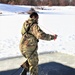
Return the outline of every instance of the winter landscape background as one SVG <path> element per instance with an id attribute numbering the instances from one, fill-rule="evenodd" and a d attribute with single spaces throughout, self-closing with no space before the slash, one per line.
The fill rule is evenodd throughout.
<path id="1" fill-rule="evenodd" d="M 38 53 L 41 54 L 39 53 L 54 52 L 61 52 L 73 55 L 75 55 L 75 6 L 52 6 L 50 7 L 46 6 L 42 6 L 44 9 L 45 10 L 35 9 L 38 13 L 39 15 L 39 25 L 41 29 L 47 33 L 52 34 L 57 34 L 58 36 L 57 40 L 53 41 L 48 41 L 40 40 L 39 44 Z M 32 6 L 16 5 L 14 5 L 0 4 L 0 14 L 1 12 L 0 17 L 0 59 L 9 58 L 18 56 L 22 56 L 22 54 L 20 52 L 19 48 L 19 44 L 21 36 L 21 29 L 24 21 L 29 18 L 29 14 L 26 13 L 22 14 L 18 14 L 21 12 L 27 12 L 31 7 L 36 8 Z"/>

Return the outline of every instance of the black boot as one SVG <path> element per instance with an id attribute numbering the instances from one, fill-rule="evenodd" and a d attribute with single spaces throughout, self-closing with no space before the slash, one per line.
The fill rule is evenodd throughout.
<path id="1" fill-rule="evenodd" d="M 27 59 L 21 66 L 23 68 L 28 72 L 29 72 L 29 64 Z"/>
<path id="2" fill-rule="evenodd" d="M 20 75 L 27 75 L 27 71 L 24 69 L 23 69 Z"/>

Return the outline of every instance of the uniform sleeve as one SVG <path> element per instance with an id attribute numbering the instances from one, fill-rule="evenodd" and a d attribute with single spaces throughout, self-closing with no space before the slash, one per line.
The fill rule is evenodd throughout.
<path id="1" fill-rule="evenodd" d="M 21 31 L 22 36 L 25 32 L 25 23 L 24 21 Z"/>
<path id="2" fill-rule="evenodd" d="M 26 33 L 24 32 L 26 32 L 28 27 L 30 26 L 26 24 L 28 23 L 26 22 L 24 22 L 22 27 L 21 32 L 22 35 Z"/>
<path id="3" fill-rule="evenodd" d="M 53 40 L 54 39 L 54 35 L 49 34 L 45 33 L 42 29 L 41 31 L 41 28 L 37 25 L 34 26 L 35 36 L 38 38 L 36 39 L 48 40 Z"/>

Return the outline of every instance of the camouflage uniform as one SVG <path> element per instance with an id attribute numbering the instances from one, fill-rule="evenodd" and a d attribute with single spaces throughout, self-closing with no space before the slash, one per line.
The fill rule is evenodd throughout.
<path id="1" fill-rule="evenodd" d="M 38 75 L 38 53 L 37 53 L 37 49 L 38 49 L 38 39 L 42 39 L 42 40 L 53 40 L 54 39 L 54 36 L 53 35 L 46 34 L 45 32 L 42 31 L 38 25 L 37 21 L 31 18 L 29 18 L 27 21 L 25 21 L 22 28 L 22 31 L 21 31 L 22 37 L 20 42 L 20 49 L 23 55 L 28 59 L 28 63 L 29 63 L 29 70 L 31 75 Z M 28 32 L 26 32 L 26 29 L 27 29 L 28 25 L 32 25 L 30 28 Z M 34 53 L 32 54 L 32 52 Z M 32 24 L 33 24 L 33 25 Z M 35 50 L 35 51 L 34 50 Z M 34 51 L 34 52 L 33 51 Z"/>

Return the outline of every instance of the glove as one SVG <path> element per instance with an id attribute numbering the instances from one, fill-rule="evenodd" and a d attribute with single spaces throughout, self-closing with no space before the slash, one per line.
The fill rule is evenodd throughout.
<path id="1" fill-rule="evenodd" d="M 57 39 L 57 35 L 55 33 L 54 38 L 55 41 Z"/>
<path id="2" fill-rule="evenodd" d="M 55 34 L 56 35 L 51 35 L 51 40 L 56 40 L 57 39 L 57 35 Z"/>

